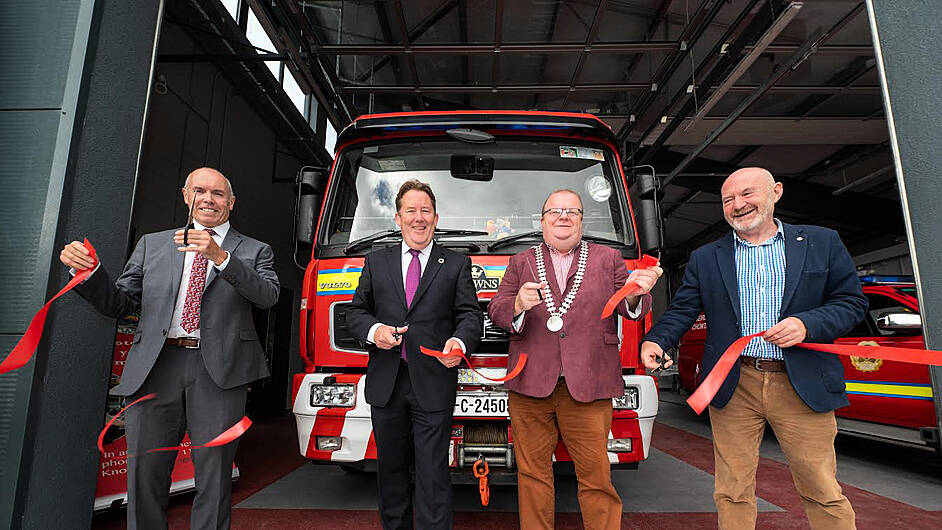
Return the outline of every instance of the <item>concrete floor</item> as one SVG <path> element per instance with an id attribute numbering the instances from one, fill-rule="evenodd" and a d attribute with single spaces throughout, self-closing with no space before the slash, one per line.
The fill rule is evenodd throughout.
<path id="1" fill-rule="evenodd" d="M 347 473 L 335 467 L 308 465 L 297 453 L 293 420 L 288 417 L 256 423 L 241 443 L 237 460 L 243 477 L 233 486 L 233 529 L 277 528 L 377 528 L 375 475 Z M 708 419 L 696 416 L 676 393 L 662 392 L 662 401 L 650 457 L 636 470 L 615 470 L 612 480 L 624 501 L 624 528 L 716 528 L 716 516 L 712 501 L 713 461 Z M 942 458 L 925 452 L 840 436 L 838 440 L 838 476 L 857 513 L 858 528 L 942 528 Z M 762 443 L 758 482 L 759 528 L 808 528 L 783 455 L 770 432 Z M 481 508 L 476 486 L 455 486 L 455 528 L 496 530 L 502 528 L 517 528 L 515 487 L 492 486 L 490 507 Z M 557 528 L 581 528 L 574 477 L 563 477 L 557 480 Z M 170 509 L 171 528 L 186 528 L 192 494 L 172 498 Z M 93 527 L 100 529 L 123 528 L 123 510 L 96 515 Z"/>

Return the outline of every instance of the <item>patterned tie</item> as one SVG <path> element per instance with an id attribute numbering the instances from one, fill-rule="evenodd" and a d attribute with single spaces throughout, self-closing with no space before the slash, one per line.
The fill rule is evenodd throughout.
<path id="1" fill-rule="evenodd" d="M 420 258 L 419 260 L 420 250 L 410 249 L 409 251 L 412 255 L 412 259 L 407 270 L 405 285 L 405 291 L 407 306 L 411 306 L 414 297 L 420 281 L 422 272 Z M 401 359 L 407 360 L 405 340 L 401 345 Z"/>
<path id="2" fill-rule="evenodd" d="M 207 269 L 207 258 L 200 253 L 196 253 L 193 260 L 191 267 L 189 282 L 186 293 L 181 321 L 181 327 L 188 333 L 192 333 L 199 328 L 200 322 L 200 306 L 205 284 Z M 212 236 L 216 235 L 215 231 L 211 229 L 204 230 Z"/>

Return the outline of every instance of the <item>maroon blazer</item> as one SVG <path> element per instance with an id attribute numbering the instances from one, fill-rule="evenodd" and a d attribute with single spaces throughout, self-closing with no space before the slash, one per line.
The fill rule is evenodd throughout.
<path id="1" fill-rule="evenodd" d="M 536 281 L 535 253 L 532 248 L 512 256 L 496 294 L 488 306 L 488 313 L 493 323 L 511 333 L 508 366 L 514 366 L 521 352 L 529 354 L 527 364 L 519 376 L 504 384 L 510 390 L 533 397 L 548 397 L 555 387 L 562 367 L 570 394 L 578 401 L 585 402 L 622 396 L 624 392 L 621 361 L 618 350 L 617 313 L 629 318 L 623 302 L 619 304 L 615 314 L 603 321 L 600 316 L 605 303 L 627 280 L 629 274 L 621 254 L 606 246 L 589 243 L 588 259 L 582 285 L 572 305 L 564 316 L 564 327 L 554 334 L 544 326 L 550 315 L 542 303 L 526 311 L 520 334 L 513 331 L 514 303 L 520 285 L 528 281 Z M 558 308 L 563 299 L 553 275 L 550 256 L 546 245 L 542 243 L 549 284 Z M 576 255 L 567 276 L 567 290 L 571 287 L 578 263 Z M 651 309 L 651 295 L 645 295 L 642 300 L 641 318 Z"/>

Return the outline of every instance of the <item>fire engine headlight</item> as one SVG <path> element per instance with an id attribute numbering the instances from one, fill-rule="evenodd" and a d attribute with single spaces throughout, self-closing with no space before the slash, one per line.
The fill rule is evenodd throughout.
<path id="1" fill-rule="evenodd" d="M 608 451 L 618 453 L 628 453 L 632 451 L 632 442 L 631 438 L 620 438 L 618 439 L 610 439 L 607 441 Z"/>
<path id="2" fill-rule="evenodd" d="M 617 398 L 613 398 L 613 407 L 616 409 L 624 409 L 633 410 L 639 408 L 639 389 L 635 386 L 629 386 L 625 388 L 623 396 Z"/>
<path id="3" fill-rule="evenodd" d="M 310 390 L 310 405 L 313 407 L 355 407 L 356 397 L 355 385 L 350 384 L 332 385 L 328 385 L 312 384 Z"/>
<path id="4" fill-rule="evenodd" d="M 326 451 L 331 451 L 340 450 L 342 443 L 342 439 L 338 436 L 317 436 L 316 441 L 317 450 Z"/>

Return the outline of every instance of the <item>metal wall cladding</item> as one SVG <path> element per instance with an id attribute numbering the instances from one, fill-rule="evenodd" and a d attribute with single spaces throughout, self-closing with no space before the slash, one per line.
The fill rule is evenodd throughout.
<path id="1" fill-rule="evenodd" d="M 42 302 L 49 265 L 37 263 L 50 175 L 60 118 L 60 110 L 9 110 L 0 113 L 0 181 L 3 191 L 0 195 L 0 251 L 4 258 L 0 260 L 0 298 L 3 302 L 3 309 L 0 313 L 0 334 L 20 334 L 24 332 L 29 321 Z"/>
<path id="2" fill-rule="evenodd" d="M 56 1 L 0 2 L 0 87 L 0 109 L 56 109 L 61 103 L 73 48 L 73 41 L 81 0 L 58 0 Z"/>

